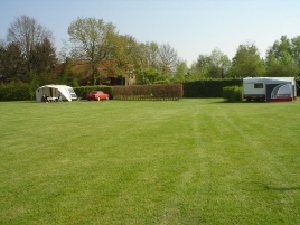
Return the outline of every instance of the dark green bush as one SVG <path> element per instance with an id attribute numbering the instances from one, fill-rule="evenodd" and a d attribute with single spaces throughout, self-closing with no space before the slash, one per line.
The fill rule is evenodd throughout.
<path id="1" fill-rule="evenodd" d="M 34 87 L 32 87 L 32 85 L 25 83 L 17 83 L 11 82 L 13 83 L 5 84 L 1 84 L 0 87 L 0 101 L 10 101 L 27 100 L 31 100 L 33 97 L 35 93 Z"/>
<path id="2" fill-rule="evenodd" d="M 224 100 L 228 101 L 229 102 L 233 102 L 242 101 L 243 97 L 242 99 L 242 87 L 240 86 L 227 86 L 223 88 L 223 96 Z"/>
<path id="3" fill-rule="evenodd" d="M 184 97 L 222 97 L 223 95 L 223 87 L 229 86 L 233 86 L 237 85 L 238 86 L 242 86 L 242 79 L 232 79 L 228 80 L 206 80 L 194 82 L 185 83 L 183 84 L 184 88 Z"/>

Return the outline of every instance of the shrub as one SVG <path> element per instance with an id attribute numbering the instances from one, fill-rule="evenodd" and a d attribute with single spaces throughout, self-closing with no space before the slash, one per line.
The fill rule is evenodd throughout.
<path id="1" fill-rule="evenodd" d="M 156 81 L 158 82 L 153 82 L 153 84 L 169 84 L 169 81 Z"/>
<path id="2" fill-rule="evenodd" d="M 240 86 L 225 86 L 227 87 L 223 87 L 223 96 L 224 100 L 228 101 L 229 102 L 233 102 L 242 101 L 243 97 L 242 99 L 242 87 Z"/>
<path id="3" fill-rule="evenodd" d="M 25 100 L 31 100 L 34 94 L 33 88 L 30 84 L 24 83 L 16 83 L 12 82 L 12 83 L 0 85 L 0 101 L 6 101 Z"/>

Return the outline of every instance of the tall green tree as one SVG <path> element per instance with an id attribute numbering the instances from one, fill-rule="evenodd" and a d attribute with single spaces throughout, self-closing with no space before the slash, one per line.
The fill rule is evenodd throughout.
<path id="1" fill-rule="evenodd" d="M 231 66 L 231 62 L 229 58 L 219 49 L 215 48 L 210 55 L 199 55 L 197 61 L 197 65 L 199 69 L 201 72 L 202 76 L 207 77 L 215 77 L 220 78 L 228 76 L 228 71 Z"/>
<path id="2" fill-rule="evenodd" d="M 52 72 L 56 69 L 57 61 L 55 48 L 51 45 L 50 41 L 49 41 L 46 37 L 42 43 L 40 43 L 36 44 L 31 56 L 32 64 L 33 68 L 37 74 L 43 73 Z"/>
<path id="3" fill-rule="evenodd" d="M 160 66 L 159 53 L 159 45 L 157 43 L 153 42 L 147 42 L 144 49 L 145 55 L 145 62 L 147 67 L 150 68 L 156 69 L 158 70 Z"/>
<path id="4" fill-rule="evenodd" d="M 297 38 L 292 39 L 288 39 L 287 36 L 282 36 L 279 40 L 275 40 L 274 44 L 267 50 L 266 57 L 266 76 L 275 77 L 297 76 L 299 70 L 298 63 L 300 62 L 299 58 L 300 48 L 300 40 Z"/>
<path id="5" fill-rule="evenodd" d="M 32 66 L 34 62 L 32 60 L 32 53 L 36 45 L 43 43 L 46 38 L 50 41 L 53 41 L 53 35 L 51 31 L 44 27 L 39 24 L 36 19 L 24 15 L 20 17 L 15 19 L 9 26 L 8 31 L 7 40 L 12 43 L 19 46 L 21 50 L 23 56 L 25 57 L 27 70 L 27 75 L 31 76 L 32 72 Z M 31 78 L 29 76 L 29 81 Z"/>
<path id="6" fill-rule="evenodd" d="M 140 43 L 138 49 L 137 56 L 137 60 L 136 62 L 139 68 L 139 71 L 142 72 L 137 74 L 139 74 L 143 73 L 144 70 L 150 69 L 154 71 L 156 70 L 158 71 L 160 70 L 159 55 L 159 46 L 157 43 L 148 41 L 146 44 Z"/>
<path id="7" fill-rule="evenodd" d="M 173 76 L 176 71 L 176 69 L 179 59 L 176 50 L 173 48 L 168 44 L 163 44 L 159 47 L 158 54 L 159 58 L 160 72 L 163 74 L 168 74 L 171 76 Z"/>
<path id="8" fill-rule="evenodd" d="M 63 68 L 62 72 L 58 78 L 58 81 L 56 81 L 60 84 L 68 84 L 68 78 L 71 78 L 73 74 L 72 67 L 73 63 L 72 59 L 67 57 L 65 60 L 65 61 L 66 62 L 61 65 Z"/>
<path id="9" fill-rule="evenodd" d="M 140 84 L 153 84 L 153 83 L 158 81 L 158 79 L 161 75 L 158 70 L 151 68 L 148 68 L 144 69 L 144 70 L 140 72 L 139 76 L 137 77 L 138 79 L 137 83 Z"/>
<path id="10" fill-rule="evenodd" d="M 2 75 L 15 81 L 16 82 L 20 81 L 25 82 L 27 81 L 25 76 L 24 75 L 26 72 L 26 66 L 24 66 L 25 59 L 22 55 L 22 52 L 20 46 L 13 43 L 11 43 L 7 45 L 8 46 L 4 45 L 0 46 L 0 75 Z"/>
<path id="11" fill-rule="evenodd" d="M 295 61 L 290 54 L 286 51 L 283 51 L 280 57 L 277 57 L 273 55 L 269 55 L 268 58 L 268 60 L 266 64 L 267 65 L 266 69 L 266 73 L 265 75 L 269 77 L 290 77 L 297 76 L 298 72 L 299 74 L 299 69 Z"/>
<path id="12" fill-rule="evenodd" d="M 220 49 L 216 48 L 212 51 L 212 52 L 210 56 L 210 62 L 211 64 L 209 70 L 209 77 L 212 77 L 223 78 L 228 76 L 228 70 L 230 69 L 231 65 L 231 61 Z"/>
<path id="13" fill-rule="evenodd" d="M 204 78 L 203 74 L 201 72 L 201 68 L 199 68 L 198 63 L 199 62 L 193 62 L 190 66 L 189 70 L 185 78 L 185 82 L 189 82 L 198 81 L 203 78 Z"/>
<path id="14" fill-rule="evenodd" d="M 45 38 L 43 42 L 44 43 L 39 43 L 35 45 L 34 49 L 32 51 L 31 56 L 32 66 L 32 70 L 36 77 L 37 81 L 39 85 L 43 85 L 51 83 L 55 83 L 57 80 L 56 68 L 57 66 L 57 60 L 55 48 L 51 45 L 50 41 L 46 38 Z"/>
<path id="15" fill-rule="evenodd" d="M 178 62 L 176 72 L 174 78 L 173 77 L 174 82 L 178 83 L 182 83 L 186 82 L 187 77 L 189 74 L 189 69 L 186 62 L 184 61 L 179 63 Z"/>
<path id="16" fill-rule="evenodd" d="M 260 57 L 259 50 L 254 44 L 248 43 L 244 45 L 241 45 L 238 47 L 235 55 L 232 62 L 231 72 L 231 76 L 236 77 L 246 77 L 248 76 L 253 77 L 264 76 L 265 70 L 264 62 L 263 61 Z"/>
<path id="17" fill-rule="evenodd" d="M 199 70 L 199 71 L 203 77 L 208 77 L 210 65 L 211 65 L 211 57 L 207 55 L 199 55 L 197 59 L 197 64 L 196 64 Z"/>
<path id="18" fill-rule="evenodd" d="M 292 54 L 294 60 L 298 68 L 300 69 L 300 36 L 296 36 L 298 37 L 292 38 L 291 42 Z"/>
<path id="19" fill-rule="evenodd" d="M 131 36 L 127 35 L 121 35 L 119 36 L 115 36 L 113 41 L 112 42 L 113 44 L 112 53 L 110 56 L 112 60 L 113 58 L 113 63 L 111 63 L 107 69 L 109 69 L 108 73 L 111 73 L 116 74 L 122 77 L 125 76 L 132 76 L 134 71 L 138 72 L 139 68 L 140 68 L 139 63 L 140 44 Z"/>
<path id="20" fill-rule="evenodd" d="M 272 47 L 270 48 L 269 53 L 271 55 L 275 57 L 276 58 L 280 58 L 284 56 L 284 54 L 292 55 L 292 53 L 291 44 L 289 38 L 287 36 L 283 36 L 279 39 L 281 40 L 275 40 L 275 41 Z"/>
<path id="21" fill-rule="evenodd" d="M 75 21 L 71 22 L 68 28 L 69 41 L 73 44 L 73 49 L 76 54 L 76 58 L 88 60 L 88 64 L 92 70 L 92 84 L 96 84 L 96 79 L 98 75 L 97 64 L 101 63 L 105 59 L 110 59 L 111 57 L 113 45 L 113 40 L 117 33 L 114 25 L 110 22 L 104 22 L 103 19 L 87 18 L 77 18 Z"/>

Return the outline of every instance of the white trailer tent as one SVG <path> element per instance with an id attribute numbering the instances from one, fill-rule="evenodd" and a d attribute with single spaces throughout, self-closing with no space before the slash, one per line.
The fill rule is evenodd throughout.
<path id="1" fill-rule="evenodd" d="M 281 102 L 292 101 L 297 99 L 297 92 L 296 81 L 294 77 L 247 77 L 243 79 L 243 96 L 247 101 L 256 100 L 254 101 L 277 102 Z"/>
<path id="2" fill-rule="evenodd" d="M 36 98 L 37 102 L 42 102 L 44 96 L 48 96 L 53 98 L 51 99 L 59 99 L 59 96 L 62 96 L 62 100 L 65 101 L 69 101 L 76 100 L 77 98 L 77 96 L 72 87 L 64 85 L 58 85 L 50 84 L 52 85 L 47 85 L 37 88 L 36 93 Z"/>

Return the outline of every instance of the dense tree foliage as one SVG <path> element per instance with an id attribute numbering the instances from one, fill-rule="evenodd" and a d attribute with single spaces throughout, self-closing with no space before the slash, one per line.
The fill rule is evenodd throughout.
<path id="1" fill-rule="evenodd" d="M 43 42 L 44 43 L 39 43 L 35 45 L 35 47 L 32 51 L 30 59 L 32 67 L 32 72 L 35 76 L 36 79 L 39 84 L 43 85 L 51 83 L 55 83 L 57 79 L 56 71 L 57 61 L 56 55 L 55 48 L 52 47 L 50 42 L 46 37 Z"/>
<path id="2" fill-rule="evenodd" d="M 228 71 L 231 65 L 231 62 L 229 58 L 225 55 L 224 55 L 220 49 L 216 48 L 212 52 L 209 56 L 203 55 L 199 55 L 197 61 L 197 66 L 199 70 L 203 77 L 222 78 L 229 76 L 228 75 Z"/>
<path id="3" fill-rule="evenodd" d="M 100 72 L 97 69 L 97 63 L 101 62 L 104 59 L 110 58 L 112 47 L 113 49 L 113 43 L 114 37 L 118 34 L 115 30 L 115 26 L 110 22 L 106 23 L 102 19 L 86 18 L 77 18 L 75 21 L 71 22 L 68 28 L 69 39 L 73 44 L 73 51 L 77 59 L 81 59 L 88 60 L 88 64 L 92 70 L 92 84 L 96 84 L 96 79 Z"/>
<path id="4" fill-rule="evenodd" d="M 24 57 L 26 66 L 27 68 L 26 75 L 29 75 L 29 81 L 33 80 L 32 79 L 31 74 L 32 74 L 33 64 L 34 63 L 33 58 L 33 52 L 38 44 L 44 43 L 45 38 L 50 42 L 53 38 L 51 31 L 43 27 L 33 18 L 24 15 L 20 17 L 15 19 L 10 25 L 8 31 L 7 40 L 12 43 L 18 46 L 21 50 L 22 57 Z"/>
<path id="5" fill-rule="evenodd" d="M 150 40 L 143 44 L 130 35 L 120 35 L 115 26 L 110 22 L 106 22 L 102 19 L 88 18 L 78 18 L 71 22 L 68 28 L 69 42 L 65 41 L 64 47 L 57 53 L 53 45 L 54 39 L 52 32 L 42 26 L 33 18 L 22 16 L 13 21 L 8 28 L 7 41 L 0 39 L 0 74 L 2 82 L 4 76 L 9 81 L 28 83 L 39 85 L 50 83 L 68 84 L 76 87 L 80 80 L 89 80 L 91 84 L 107 83 L 107 77 L 111 75 L 118 77 L 135 76 L 135 84 L 141 84 L 171 82 L 183 83 L 213 78 L 219 79 L 235 77 L 258 76 L 300 76 L 300 36 L 292 38 L 284 36 L 274 42 L 266 52 L 265 59 L 260 56 L 258 48 L 252 43 L 242 44 L 238 46 L 234 57 L 231 61 L 220 49 L 216 48 L 208 55 L 199 54 L 197 60 L 188 66 L 184 60 L 180 60 L 175 49 L 168 44 L 159 44 Z M 84 68 L 73 67 L 79 62 L 83 62 Z M 60 57 L 59 61 L 65 63 L 61 68 L 58 63 L 57 54 Z"/>
<path id="6" fill-rule="evenodd" d="M 158 51 L 159 59 L 158 58 L 160 71 L 163 74 L 170 74 L 171 76 L 174 75 L 178 61 L 178 56 L 176 50 L 173 48 L 168 44 L 164 44 L 160 46 Z"/>
<path id="7" fill-rule="evenodd" d="M 200 67 L 199 69 L 198 63 L 196 62 L 195 62 L 190 65 L 189 70 L 185 78 L 185 82 L 189 82 L 198 81 L 204 78 L 205 78 L 201 72 L 202 72 Z"/>
<path id="8" fill-rule="evenodd" d="M 23 65 L 25 61 L 24 57 L 22 57 L 21 49 L 19 45 L 11 43 L 7 46 L 4 45 L 0 46 L 0 74 L 6 77 L 8 77 L 15 81 L 22 80 L 22 81 L 26 81 L 24 74 L 26 70 L 23 69 L 26 69 Z"/>
<path id="9" fill-rule="evenodd" d="M 291 41 L 292 54 L 294 61 L 299 69 L 300 69 L 300 36 L 294 38 L 292 38 Z"/>
<path id="10" fill-rule="evenodd" d="M 186 82 L 187 77 L 189 74 L 189 69 L 186 63 L 187 62 L 179 62 L 177 65 L 177 67 L 175 75 L 173 81 L 177 83 L 182 83 Z"/>
<path id="11" fill-rule="evenodd" d="M 139 43 L 132 36 L 126 35 L 120 35 L 112 37 L 114 39 L 110 42 L 113 43 L 113 47 L 111 51 L 109 59 L 113 62 L 106 66 L 106 72 L 105 77 L 109 74 L 115 74 L 119 76 L 119 77 L 123 77 L 124 74 L 131 75 L 135 70 L 136 72 L 140 69 L 139 62 L 139 56 L 140 50 Z"/>
<path id="12" fill-rule="evenodd" d="M 267 50 L 266 61 L 266 76 L 273 77 L 296 76 L 299 74 L 300 58 L 300 38 L 298 37 L 292 39 L 288 39 L 287 36 L 281 36 L 280 40 L 276 40 L 272 46 Z"/>
<path id="13" fill-rule="evenodd" d="M 257 47 L 254 44 L 248 43 L 244 45 L 240 45 L 237 49 L 236 53 L 232 61 L 231 74 L 233 77 L 248 77 L 264 76 L 265 70 L 264 62 L 263 61 L 260 57 Z"/>

